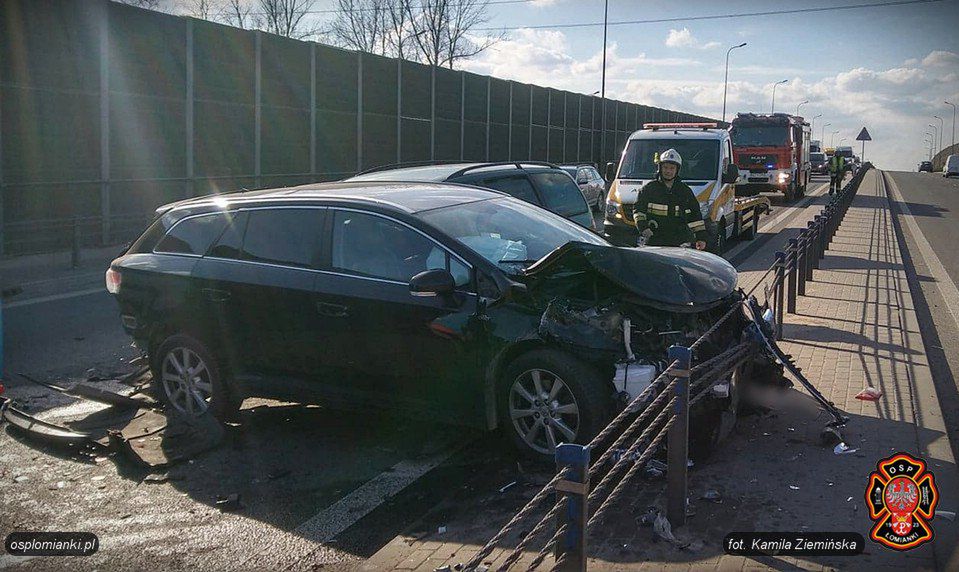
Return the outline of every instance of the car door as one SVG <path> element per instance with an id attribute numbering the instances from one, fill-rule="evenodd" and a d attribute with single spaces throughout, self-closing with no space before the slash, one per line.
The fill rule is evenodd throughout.
<path id="1" fill-rule="evenodd" d="M 359 392 L 372 399 L 422 404 L 444 403 L 456 406 L 468 406 L 467 392 L 458 391 L 462 383 L 482 384 L 477 379 L 479 348 L 469 335 L 469 324 L 476 307 L 476 297 L 469 290 L 472 284 L 470 267 L 430 237 L 413 227 L 389 216 L 363 210 L 333 209 L 331 215 L 329 270 L 317 286 L 322 302 L 335 310 L 342 325 L 344 347 L 336 358 L 343 373 L 338 379 L 349 386 L 346 390 Z M 448 297 L 411 295 L 409 280 L 422 271 L 437 268 L 450 270 L 457 285 L 457 293 Z"/>
<path id="2" fill-rule="evenodd" d="M 220 306 L 222 336 L 238 349 L 238 358 L 248 369 L 265 376 L 263 388 L 268 395 L 299 397 L 298 390 L 281 378 L 321 378 L 324 373 L 323 353 L 329 333 L 324 328 L 324 322 L 314 310 L 314 287 L 326 209 L 314 207 L 260 207 L 242 211 L 238 224 L 225 231 L 203 260 L 196 274 L 207 282 L 203 289 L 212 303 Z"/>

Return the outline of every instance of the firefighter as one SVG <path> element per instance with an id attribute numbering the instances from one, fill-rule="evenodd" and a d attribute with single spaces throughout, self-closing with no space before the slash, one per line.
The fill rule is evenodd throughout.
<path id="1" fill-rule="evenodd" d="M 837 153 L 834 153 L 829 161 L 830 183 L 829 196 L 840 189 L 846 168 L 844 158 Z"/>
<path id="2" fill-rule="evenodd" d="M 634 211 L 634 219 L 640 236 L 645 238 L 644 244 L 652 246 L 680 246 L 687 243 L 694 244 L 697 249 L 702 250 L 706 248 L 707 231 L 701 212 L 699 202 L 688 185 L 682 182 L 678 176 L 683 162 L 680 154 L 673 149 L 668 149 L 659 156 L 657 178 L 643 186 L 638 196 Z"/>

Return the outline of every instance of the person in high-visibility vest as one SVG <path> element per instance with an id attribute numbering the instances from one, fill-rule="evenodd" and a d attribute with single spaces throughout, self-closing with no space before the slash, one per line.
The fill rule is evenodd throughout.
<path id="1" fill-rule="evenodd" d="M 702 216 L 699 202 L 689 186 L 682 182 L 678 176 L 683 162 L 680 154 L 672 148 L 659 155 L 658 177 L 644 185 L 639 194 L 634 209 L 634 219 L 643 243 L 650 246 L 680 246 L 687 243 L 702 251 L 706 248 L 707 229 Z"/>
<path id="2" fill-rule="evenodd" d="M 831 196 L 834 192 L 839 190 L 845 173 L 845 163 L 844 158 L 837 153 L 834 153 L 829 161 L 830 185 L 829 193 Z"/>

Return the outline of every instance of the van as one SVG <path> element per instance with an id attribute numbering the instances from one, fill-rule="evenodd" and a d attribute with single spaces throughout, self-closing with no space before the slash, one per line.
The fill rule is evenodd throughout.
<path id="1" fill-rule="evenodd" d="M 953 154 L 947 157 L 944 164 L 943 171 L 943 177 L 947 178 L 955 175 L 959 176 L 959 155 Z"/>
<path id="2" fill-rule="evenodd" d="M 769 210 L 769 199 L 760 196 L 736 198 L 735 184 L 739 178 L 739 171 L 733 160 L 732 144 L 728 130 L 719 128 L 716 123 L 650 123 L 629 136 L 618 165 L 610 162 L 607 166 L 607 180 L 611 181 L 604 214 L 604 234 L 612 243 L 624 246 L 636 246 L 638 234 L 633 216 L 634 205 L 643 186 L 657 177 L 659 155 L 669 149 L 675 149 L 683 159 L 680 177 L 692 190 L 697 197 L 710 234 L 709 249 L 715 253 L 722 254 L 728 239 L 738 236 L 750 240 L 758 233 L 759 215 Z"/>

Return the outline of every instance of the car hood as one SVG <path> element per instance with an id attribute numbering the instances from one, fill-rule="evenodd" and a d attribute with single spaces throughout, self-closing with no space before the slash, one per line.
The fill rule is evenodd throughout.
<path id="1" fill-rule="evenodd" d="M 619 287 L 653 306 L 682 311 L 701 311 L 719 304 L 736 289 L 738 277 L 735 268 L 724 259 L 712 254 L 686 248 L 660 247 L 628 248 L 597 245 L 579 242 L 570 242 L 548 254 L 524 271 L 524 277 L 533 280 L 579 275 L 585 272 L 595 272 Z"/>

